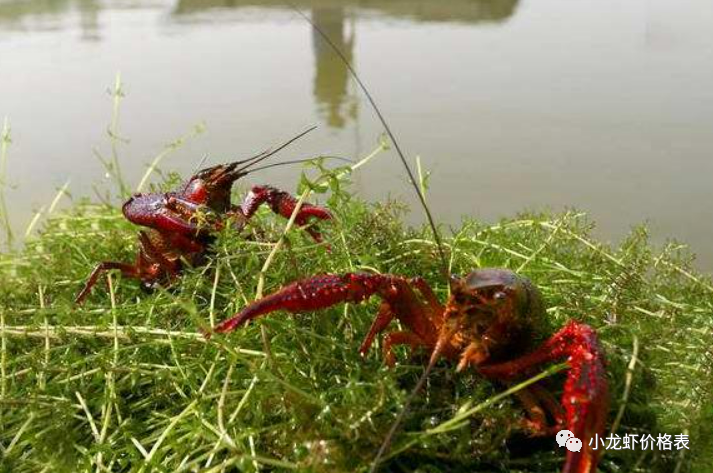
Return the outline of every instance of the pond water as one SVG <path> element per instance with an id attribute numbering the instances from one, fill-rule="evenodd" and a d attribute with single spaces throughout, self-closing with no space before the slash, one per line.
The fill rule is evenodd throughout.
<path id="1" fill-rule="evenodd" d="M 424 166 L 432 171 L 428 199 L 439 222 L 456 223 L 463 214 L 491 220 L 527 209 L 562 209 L 572 206 L 592 214 L 600 237 L 617 242 L 636 223 L 649 222 L 655 242 L 672 236 L 690 244 L 702 269 L 713 270 L 713 19 L 713 3 L 706 0 L 535 0 L 296 0 L 296 4 L 338 44 L 370 88 L 411 160 L 420 155 Z M 284 153 L 286 159 L 327 153 L 355 158 L 374 148 L 382 128 L 341 63 L 304 20 L 279 1 L 206 0 L 105 2 L 93 0 L 0 0 L 0 117 L 9 116 L 13 138 L 8 165 L 8 199 L 15 231 L 23 233 L 35 210 L 50 203 L 57 190 L 69 178 L 72 197 L 93 196 L 95 186 L 108 186 L 96 152 L 108 157 L 112 97 L 106 93 L 120 71 L 125 94 L 119 115 L 120 157 L 126 180 L 135 186 L 151 160 L 168 144 L 202 123 L 207 129 L 164 160 L 162 168 L 189 174 L 205 155 L 213 163 L 248 156 L 315 124 L 320 128 Z M 369 200 L 400 197 L 412 204 L 414 221 L 422 215 L 394 152 L 389 150 L 357 174 L 354 185 Z M 300 168 L 282 167 L 249 178 L 293 189 Z"/>

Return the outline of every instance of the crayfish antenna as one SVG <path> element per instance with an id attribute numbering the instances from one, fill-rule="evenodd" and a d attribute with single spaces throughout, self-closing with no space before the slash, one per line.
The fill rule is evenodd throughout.
<path id="1" fill-rule="evenodd" d="M 317 128 L 317 126 L 312 126 L 275 148 L 271 148 L 249 158 L 225 164 L 220 164 L 201 170 L 185 183 L 184 192 L 188 189 L 192 182 L 196 179 L 202 179 L 211 183 L 211 187 L 229 187 L 236 180 L 252 172 L 257 169 L 249 169 L 254 165 L 259 163 L 276 154 L 296 141 Z M 282 164 L 277 163 L 272 166 Z M 264 169 L 264 166 L 258 169 Z"/>
<path id="2" fill-rule="evenodd" d="M 249 173 L 248 169 L 252 166 L 276 154 L 309 133 L 316 129 L 317 125 L 313 125 L 274 149 L 269 149 L 251 158 L 233 163 L 237 169 L 230 172 L 238 174 L 241 176 L 245 175 Z M 238 168 L 239 165 L 243 165 Z"/>
<path id="3" fill-rule="evenodd" d="M 403 421 L 413 401 L 423 388 L 427 379 L 435 365 L 442 355 L 446 347 L 448 342 L 455 330 L 449 329 L 444 329 L 440 335 L 438 340 L 430 357 L 429 362 L 414 388 L 410 393 L 397 417 L 392 424 L 389 431 L 383 441 L 369 469 L 369 473 L 375 473 L 377 470 L 382 457 L 387 453 L 398 428 Z"/>
<path id="4" fill-rule="evenodd" d="M 298 8 L 294 5 L 288 2 L 288 5 L 307 22 L 310 24 L 313 28 L 342 61 L 346 68 L 366 97 L 394 146 L 399 157 L 408 175 L 411 184 L 416 193 L 423 208 L 434 237 L 441 264 L 441 268 L 444 276 L 448 276 L 448 267 L 447 260 L 440 235 L 429 207 L 412 170 L 395 136 L 383 115 L 369 91 L 345 55 L 326 33 Z"/>
<path id="5" fill-rule="evenodd" d="M 369 91 L 345 55 L 324 31 L 296 6 L 288 2 L 289 6 L 311 26 L 337 55 L 366 97 L 393 144 L 399 158 L 404 167 L 413 188 L 417 195 L 425 214 L 433 235 L 441 265 L 441 273 L 447 279 L 449 275 L 448 262 L 439 232 L 423 193 L 394 134 Z M 407 401 L 383 442 L 370 468 L 370 473 L 376 472 L 381 458 L 388 449 L 392 439 L 400 423 L 404 417 L 411 401 L 424 385 L 435 361 L 433 357 Z M 438 354 L 436 349 L 433 354 Z"/>
<path id="6" fill-rule="evenodd" d="M 355 162 L 354 160 L 339 156 L 318 156 L 316 157 L 282 161 L 277 163 L 269 164 L 250 169 L 250 172 L 255 172 L 275 167 L 286 165 L 307 163 L 315 160 L 316 159 L 328 159 L 342 161 L 347 163 L 354 164 Z"/>

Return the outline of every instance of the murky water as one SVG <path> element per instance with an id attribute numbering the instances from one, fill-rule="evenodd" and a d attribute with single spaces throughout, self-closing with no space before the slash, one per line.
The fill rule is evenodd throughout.
<path id="1" fill-rule="evenodd" d="M 658 242 L 672 236 L 691 244 L 703 269 L 713 269 L 713 63 L 713 3 L 705 0 L 537 0 L 372 0 L 316 0 L 297 3 L 343 49 L 373 93 L 410 156 L 421 155 L 424 165 L 433 171 L 428 199 L 441 222 L 457 222 L 464 213 L 491 220 L 526 209 L 576 207 L 588 211 L 599 223 L 598 235 L 616 241 L 634 224 L 648 221 Z M 9 163 L 9 198 L 14 226 L 22 234 L 34 210 L 49 204 L 58 188 L 69 178 L 73 197 L 93 195 L 93 185 L 102 183 L 104 171 L 94 152 L 108 156 L 107 126 L 111 118 L 111 98 L 106 92 L 120 70 L 126 95 L 121 105 L 119 134 L 130 141 L 119 146 L 126 179 L 135 186 L 149 163 L 167 144 L 204 122 L 207 130 L 167 158 L 161 167 L 189 173 L 205 154 L 213 163 L 248 155 L 289 137 L 312 123 L 321 127 L 284 156 L 297 157 L 328 153 L 354 157 L 371 151 L 382 128 L 341 64 L 303 19 L 277 1 L 189 1 L 0 0 L 0 116 L 9 116 L 14 134 Z M 421 216 L 396 157 L 390 151 L 359 173 L 356 185 L 369 200 L 398 195 L 414 204 L 414 215 Z M 293 189 L 298 169 L 280 168 L 253 178 Z"/>

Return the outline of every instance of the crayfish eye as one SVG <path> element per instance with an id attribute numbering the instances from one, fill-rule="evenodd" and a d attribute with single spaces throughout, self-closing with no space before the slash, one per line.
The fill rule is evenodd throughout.
<path id="1" fill-rule="evenodd" d="M 467 296 L 463 293 L 459 291 L 455 291 L 451 294 L 456 303 L 460 305 L 464 305 L 467 301 Z"/>

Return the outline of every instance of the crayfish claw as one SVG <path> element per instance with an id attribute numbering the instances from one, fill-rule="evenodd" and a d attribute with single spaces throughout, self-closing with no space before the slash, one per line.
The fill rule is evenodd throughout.
<path id="1" fill-rule="evenodd" d="M 585 324 L 572 321 L 550 338 L 536 350 L 526 355 L 503 363 L 482 366 L 478 369 L 485 376 L 497 379 L 510 379 L 543 363 L 566 359 L 570 368 L 565 383 L 561 403 L 565 412 L 563 427 L 572 432 L 582 443 L 581 451 L 568 451 L 562 473 L 595 473 L 600 450 L 596 446 L 596 436 L 603 436 L 608 409 L 608 386 L 603 353 L 594 329 Z"/>

